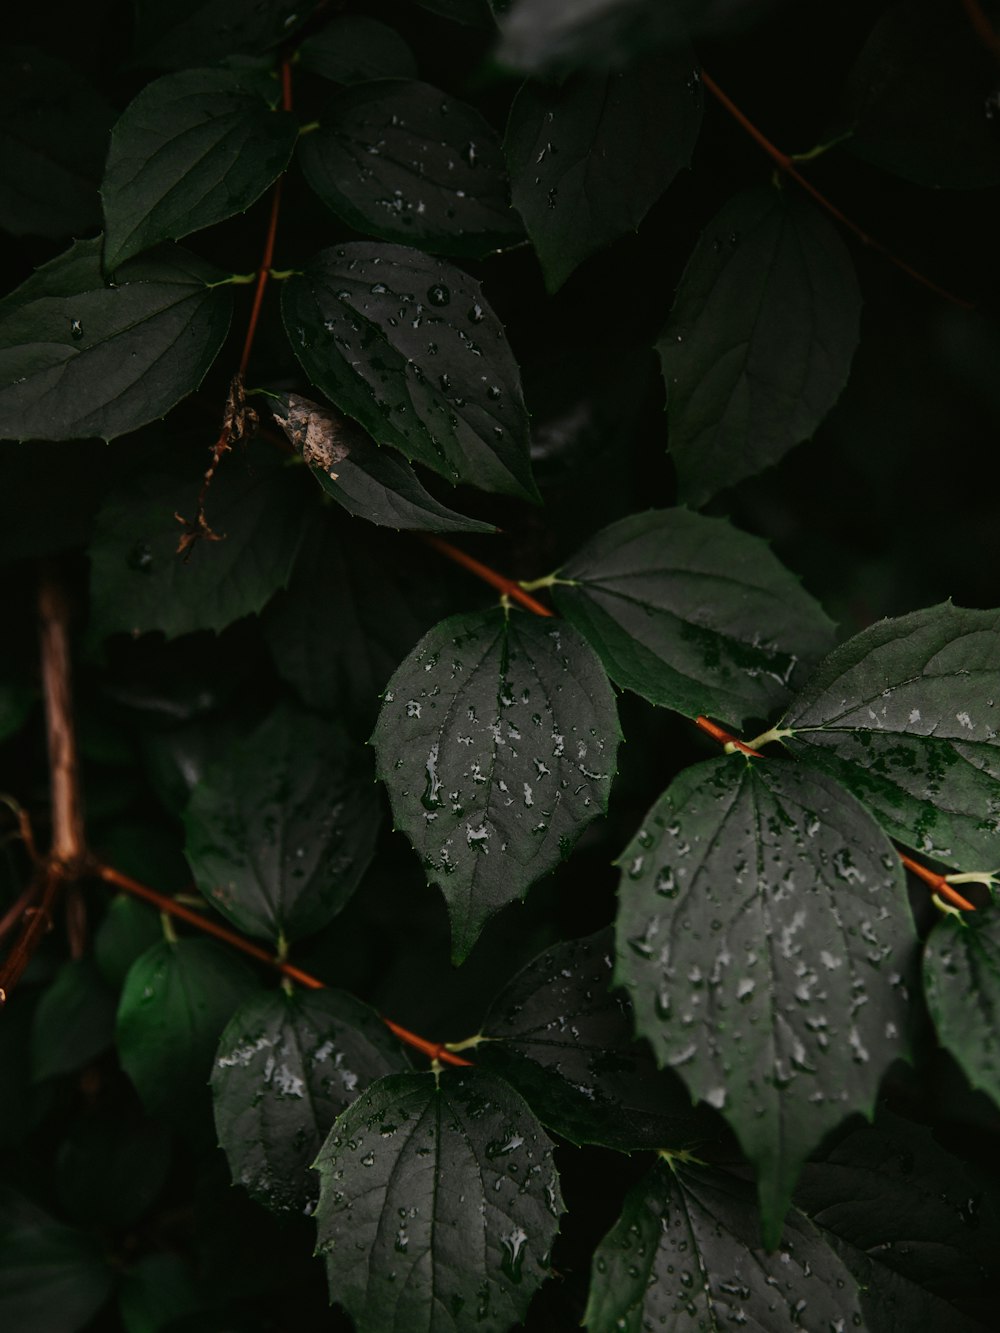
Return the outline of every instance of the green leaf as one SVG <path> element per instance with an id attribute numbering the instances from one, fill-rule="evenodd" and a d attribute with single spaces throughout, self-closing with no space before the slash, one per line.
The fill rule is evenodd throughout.
<path id="1" fill-rule="evenodd" d="M 792 1333 L 796 1330 L 841 1330 L 862 1325 L 858 1282 L 808 1219 L 794 1211 L 789 1215 L 779 1245 L 770 1253 L 762 1249 L 752 1189 L 734 1177 L 678 1161 L 660 1162 L 628 1194 L 620 1217 L 595 1251 L 589 1299 L 583 1322 L 590 1333 L 638 1333 L 661 1325 L 674 1333 L 695 1333 L 743 1325 L 771 1333 Z"/>
<path id="2" fill-rule="evenodd" d="M 156 0 L 133 0 L 136 12 L 135 43 L 136 59 L 142 63 L 171 68 L 185 68 L 194 64 L 203 65 L 230 54 L 263 52 L 286 40 L 309 17 L 310 9 L 294 0 L 256 0 L 251 6 L 240 0 L 175 0 L 167 6 Z"/>
<path id="3" fill-rule="evenodd" d="M 495 998 L 481 1026 L 482 1041 L 473 1051 L 476 1065 L 504 1076 L 527 1100 L 546 1126 L 575 1144 L 593 1143 L 625 1151 L 666 1147 L 679 1148 L 690 1142 L 697 1125 L 686 1088 L 672 1073 L 658 1070 L 645 1043 L 635 1041 L 632 1008 L 623 993 L 611 994 L 614 941 L 610 927 L 590 936 L 558 943 L 525 966 Z"/>
<path id="4" fill-rule="evenodd" d="M 138 428 L 161 416 L 197 388 L 223 343 L 231 319 L 232 295 L 220 271 L 173 245 L 121 267 L 115 285 L 105 285 L 100 262 L 102 240 L 76 241 L 70 250 L 47 263 L 0 304 L 0 438 L 52 440 L 97 437 L 109 440 Z"/>
<path id="5" fill-rule="evenodd" d="M 114 115 L 111 107 L 83 76 L 69 64 L 32 48 L 9 46 L 0 55 L 0 228 L 15 235 L 31 234 L 60 239 L 80 233 L 100 224 L 100 202 L 97 190 Z"/>
<path id="6" fill-rule="evenodd" d="M 33 1082 L 31 1076 L 32 1030 L 37 994 L 27 987 L 19 988 L 16 994 L 8 997 L 0 1024 L 0 1067 L 3 1071 L 3 1095 L 0 1099 L 0 1149 L 5 1151 L 20 1146 L 48 1110 L 57 1085 L 51 1082 L 40 1084 Z"/>
<path id="7" fill-rule="evenodd" d="M 893 1061 L 908 1054 L 909 1009 L 904 979 L 915 957 L 915 937 L 899 858 L 866 811 L 830 779 L 803 766 L 755 761 L 736 755 L 699 764 L 682 772 L 654 806 L 620 862 L 625 867 L 619 895 L 616 978 L 631 993 L 638 1031 L 649 1039 L 660 1062 L 675 1067 L 693 1094 L 721 1110 L 757 1171 L 766 1245 L 775 1245 L 800 1166 L 824 1134 L 856 1110 L 871 1115 L 881 1076 Z"/>
<path id="8" fill-rule="evenodd" d="M 211 1081 L 217 1131 L 235 1183 L 243 1185 L 253 1197 L 273 1211 L 299 1214 L 313 1211 L 320 1181 L 309 1169 L 334 1121 L 371 1082 L 387 1074 L 405 1071 L 409 1065 L 398 1044 L 373 1010 L 348 994 L 330 990 L 287 994 L 281 989 L 253 997 L 233 1017 L 220 1040 Z"/>
<path id="9" fill-rule="evenodd" d="M 389 444 L 452 481 L 466 481 L 482 489 L 530 499 L 538 498 L 530 473 L 528 425 L 518 370 L 499 320 L 485 301 L 478 283 L 460 270 L 409 248 L 360 242 L 321 251 L 302 273 L 285 282 L 281 308 L 292 347 L 308 376 L 338 408 L 359 422 L 377 442 Z"/>
<path id="10" fill-rule="evenodd" d="M 197 938 L 154 944 L 130 969 L 118 1009 L 117 1042 L 120 1061 L 150 1114 L 189 1126 L 202 1114 L 210 1069 L 221 1033 L 237 1008 L 257 989 L 253 973 L 233 952 L 210 940 Z"/>
<path id="11" fill-rule="evenodd" d="M 681 279 L 668 322 L 658 344 L 666 386 L 670 452 L 677 469 L 682 499 L 699 507 L 719 491 L 776 463 L 793 447 L 813 434 L 843 390 L 859 336 L 861 300 L 850 256 L 832 224 L 810 203 L 792 190 L 760 188 L 732 198 L 706 227 Z"/>
<path id="12" fill-rule="evenodd" d="M 228 748 L 224 758 L 211 765 L 193 790 L 185 813 L 186 853 L 199 887 L 211 903 L 243 932 L 277 943 L 282 937 L 289 942 L 319 930 L 341 910 L 356 889 L 372 857 L 381 815 L 376 789 L 367 776 L 364 756 L 338 725 L 283 706 L 275 710 L 250 737 Z"/>
<path id="13" fill-rule="evenodd" d="M 520 237 L 523 231 L 510 204 L 506 170 L 499 137 L 476 109 L 425 83 L 408 80 L 381 80 L 348 88 L 322 112 L 320 128 L 302 139 L 298 158 L 307 180 L 321 200 L 356 231 L 375 235 L 435 253 L 478 258 Z"/>
<path id="14" fill-rule="evenodd" d="M 847 80 L 842 115 L 850 130 L 844 145 L 854 154 L 907 180 L 926 186 L 955 189 L 1000 185 L 1000 148 L 990 100 L 996 97 L 996 63 L 962 9 L 932 0 L 905 0 L 890 7 L 875 24 Z"/>
<path id="15" fill-rule="evenodd" d="M 288 582 L 302 536 L 302 505 L 304 498 L 299 479 L 284 468 L 273 450 L 261 444 L 227 458 L 214 479 L 205 504 L 209 523 L 223 541 L 199 540 L 185 559 L 176 552 L 183 529 L 176 516 L 194 519 L 202 475 L 193 469 L 184 476 L 140 469 L 109 495 L 98 517 L 91 552 L 92 635 L 97 638 L 122 632 L 134 635 L 160 629 L 170 638 L 199 629 L 221 630 L 241 617 L 260 612 L 274 593 Z"/>
<path id="16" fill-rule="evenodd" d="M 891 836 L 949 865 L 972 869 L 996 866 L 1000 824 L 1000 745 L 995 701 L 1000 701 L 1000 611 L 965 610 L 946 603 L 874 624 L 829 653 L 776 729 L 790 750 L 836 778 L 870 808 Z"/>
<path id="17" fill-rule="evenodd" d="M 246 210 L 286 168 L 297 139 L 297 124 L 290 114 L 272 109 L 258 84 L 234 70 L 196 69 L 168 75 L 146 86 L 126 109 L 114 128 L 102 188 L 105 223 L 104 268 L 111 273 L 124 261 L 163 240 L 175 240 Z"/>
<path id="18" fill-rule="evenodd" d="M 532 884 L 566 856 L 584 828 L 606 810 L 620 734 L 613 692 L 595 656 L 572 627 L 542 623 L 528 615 L 495 610 L 451 617 L 435 627 L 419 643 L 390 681 L 374 736 L 379 775 L 387 784 L 396 822 L 416 848 L 430 880 L 439 884 L 449 906 L 454 962 L 464 960 L 488 918 L 525 894 Z"/>
<path id="19" fill-rule="evenodd" d="M 759 538 L 740 532 L 724 520 L 673 509 L 631 515 L 598 532 L 561 570 L 552 591 L 557 606 L 596 649 L 613 680 L 656 704 L 693 716 L 706 712 L 738 728 L 747 716 L 760 718 L 786 699 L 802 673 L 802 661 L 819 657 L 831 644 L 833 627 L 822 610 Z"/>
<path id="20" fill-rule="evenodd" d="M 56 1160 L 56 1181 L 60 1202 L 70 1215 L 86 1224 L 126 1229 L 138 1221 L 153 1203 L 167 1180 L 171 1159 L 170 1135 L 165 1126 L 110 1107 L 86 1111 L 74 1121 L 59 1148 Z"/>
<path id="21" fill-rule="evenodd" d="M 99 1238 L 57 1222 L 36 1205 L 6 1186 L 0 1186 L 0 1326 L 9 1330 L 29 1330 L 33 1333 L 79 1333 L 105 1302 L 112 1286 L 112 1272 L 104 1256 L 104 1246 Z"/>
<path id="22" fill-rule="evenodd" d="M 169 1333 L 177 1328 L 193 1333 L 206 1326 L 186 1322 L 185 1317 L 205 1308 L 207 1304 L 189 1262 L 175 1254 L 163 1252 L 146 1255 L 122 1274 L 119 1292 L 119 1306 L 124 1333 Z M 216 1309 L 214 1318 L 221 1319 Z"/>
<path id="23" fill-rule="evenodd" d="M 451 20 L 456 23 L 477 28 L 494 29 L 493 12 L 494 4 L 498 9 L 503 0 L 487 0 L 415 0 L 421 8 Z"/>
<path id="24" fill-rule="evenodd" d="M 74 1071 L 91 1062 L 113 1044 L 116 997 L 90 958 L 64 962 L 54 980 L 41 998 L 35 1013 L 32 1037 L 32 1078 L 37 1081 Z"/>
<path id="25" fill-rule="evenodd" d="M 35 699 L 35 691 L 18 683 L 0 682 L 0 741 L 5 740 L 19 731 L 29 716 Z"/>
<path id="26" fill-rule="evenodd" d="M 701 124 L 702 96 L 700 80 L 691 55 L 683 52 L 644 59 L 626 73 L 575 75 L 556 87 L 527 82 L 513 102 L 504 143 L 513 199 L 539 257 L 549 292 L 557 290 L 584 259 L 623 235 L 636 230 L 650 208 L 684 166 L 688 166 Z"/>
<path id="27" fill-rule="evenodd" d="M 110 985 L 121 988 L 130 968 L 139 956 L 162 938 L 162 931 L 156 911 L 148 905 L 122 893 L 112 899 L 103 920 L 94 935 L 94 957 L 101 974 Z M 117 861 L 112 863 L 119 868 Z"/>
<path id="28" fill-rule="evenodd" d="M 947 917 L 936 924 L 927 941 L 923 962 L 923 981 L 928 1005 L 939 1039 L 958 1062 L 973 1088 L 982 1089 L 1000 1107 L 1000 1034 L 996 1020 L 1000 1005 L 1000 930 L 995 906 L 962 918 Z"/>
<path id="29" fill-rule="evenodd" d="M 334 17 L 321 29 L 302 43 L 298 50 L 298 62 L 301 67 L 335 83 L 347 85 L 383 78 L 414 78 L 417 73 L 416 59 L 406 41 L 393 29 L 376 19 L 356 14 L 342 14 Z"/>
<path id="30" fill-rule="evenodd" d="M 274 413 L 275 419 L 303 457 L 322 488 L 347 511 L 372 523 L 397 529 L 494 532 L 495 526 L 465 517 L 437 502 L 424 488 L 411 467 L 394 453 L 380 448 L 356 424 L 339 413 L 295 394 L 288 394 Z"/>
<path id="31" fill-rule="evenodd" d="M 983 1196 L 982 1182 L 963 1161 L 936 1143 L 929 1130 L 884 1112 L 874 1126 L 862 1125 L 839 1137 L 806 1165 L 795 1194 L 795 1205 L 813 1221 L 859 1282 L 865 1328 L 872 1333 L 897 1333 L 904 1329 L 925 1327 L 967 1333 L 992 1326 L 962 1309 L 976 1297 L 991 1311 L 995 1306 L 994 1261 L 1000 1236 L 996 1215 Z"/>
<path id="32" fill-rule="evenodd" d="M 476 1326 L 486 1333 L 503 1333 L 523 1318 L 533 1293 L 548 1275 L 548 1256 L 563 1208 L 550 1142 L 521 1097 L 501 1080 L 476 1069 L 429 1074 L 393 1074 L 370 1087 L 337 1121 L 315 1164 L 321 1175 L 317 1252 L 324 1255 L 332 1298 L 345 1307 L 361 1333 L 397 1328 L 417 1333 Z"/>

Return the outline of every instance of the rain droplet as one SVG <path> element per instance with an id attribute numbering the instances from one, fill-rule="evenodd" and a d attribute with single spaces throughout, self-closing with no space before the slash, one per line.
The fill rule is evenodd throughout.
<path id="1" fill-rule="evenodd" d="M 135 542 L 128 555 L 127 562 L 130 569 L 148 574 L 152 572 L 154 561 L 151 549 L 147 542 L 140 540 Z"/>
<path id="2" fill-rule="evenodd" d="M 446 306 L 450 303 L 451 296 L 449 288 L 442 284 L 436 284 L 427 289 L 427 299 L 430 304 L 439 308 Z"/>

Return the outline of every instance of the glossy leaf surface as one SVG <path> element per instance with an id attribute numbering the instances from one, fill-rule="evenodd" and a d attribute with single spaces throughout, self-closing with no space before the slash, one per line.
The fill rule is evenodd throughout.
<path id="1" fill-rule="evenodd" d="M 169 246 L 120 268 L 114 286 L 106 285 L 101 270 L 101 239 L 75 242 L 70 250 L 47 263 L 0 304 L 0 438 L 54 440 L 96 437 L 110 440 L 159 418 L 197 387 L 219 350 L 229 327 L 233 299 L 228 286 L 211 286 L 225 275 L 181 248 Z"/>
<path id="2" fill-rule="evenodd" d="M 1000 816 L 1000 612 L 962 609 L 946 603 L 872 625 L 836 649 L 822 662 L 780 724 L 787 748 L 833 776 L 865 802 L 891 836 L 947 864 L 970 870 L 996 867 Z"/>
<path id="3" fill-rule="evenodd" d="M 312 1210 L 319 1191 L 319 1178 L 309 1168 L 335 1120 L 373 1080 L 409 1068 L 400 1046 L 372 1009 L 345 993 L 331 990 L 286 992 L 278 989 L 253 997 L 233 1015 L 220 1040 L 211 1081 L 217 1131 L 234 1180 L 272 1211 L 298 1214 Z"/>
<path id="4" fill-rule="evenodd" d="M 113 272 L 123 261 L 164 240 L 176 240 L 247 209 L 286 168 L 296 141 L 297 127 L 291 115 L 274 110 L 262 94 L 268 90 L 267 78 L 255 81 L 229 70 L 196 69 L 169 75 L 146 86 L 124 111 L 114 128 L 102 188 L 105 223 L 104 271 Z M 270 81 L 277 99 L 278 82 Z"/>
<path id="5" fill-rule="evenodd" d="M 298 157 L 307 180 L 324 203 L 356 230 L 440 254 L 481 257 L 521 236 L 521 226 L 510 205 L 507 177 L 500 141 L 490 124 L 472 107 L 427 84 L 413 80 L 375 81 L 350 88 L 339 96 L 323 115 L 319 129 L 303 138 Z"/>
<path id="6" fill-rule="evenodd" d="M 577 75 L 556 86 L 527 82 L 512 104 L 504 145 L 510 173 L 513 203 L 521 214 L 540 260 L 548 289 L 557 290 L 586 257 L 636 228 L 653 204 L 690 160 L 701 122 L 703 96 L 693 58 L 684 52 L 643 60 L 625 74 Z"/>
<path id="7" fill-rule="evenodd" d="M 762 188 L 732 198 L 706 227 L 681 279 L 666 328 L 657 344 L 666 384 L 669 446 L 678 474 L 681 498 L 699 507 L 719 491 L 774 464 L 795 445 L 810 437 L 838 398 L 846 382 L 859 335 L 861 301 L 851 259 L 832 223 L 796 191 Z"/>
<path id="8" fill-rule="evenodd" d="M 771 1333 L 791 1333 L 802 1328 L 829 1330 L 862 1326 L 858 1285 L 847 1267 L 808 1220 L 796 1211 L 789 1215 L 779 1242 L 770 1253 L 761 1247 L 753 1190 L 737 1178 L 693 1165 L 661 1162 L 629 1192 L 619 1219 L 595 1251 L 589 1300 L 583 1323 L 591 1333 L 638 1333 L 661 1326 L 671 1333 L 690 1333 L 742 1325 Z"/>
<path id="9" fill-rule="evenodd" d="M 435 500 L 426 490 L 408 463 L 394 452 L 377 446 L 357 424 L 333 410 L 292 393 L 275 412 L 275 419 L 311 469 L 320 486 L 348 512 L 375 524 L 398 529 L 495 532 L 493 525 L 464 517 Z"/>
<path id="10" fill-rule="evenodd" d="M 906 982 L 916 947 L 898 856 L 866 811 L 833 781 L 804 767 L 747 760 L 738 754 L 684 770 L 654 806 L 624 855 L 617 927 L 617 979 L 628 988 L 635 1008 L 637 1030 L 648 1038 L 660 1062 L 676 1069 L 693 1093 L 723 1113 L 757 1171 L 766 1244 L 774 1245 L 801 1163 L 826 1132 L 856 1110 L 871 1115 L 881 1076 L 893 1061 L 908 1054 Z"/>
<path id="11" fill-rule="evenodd" d="M 681 508 L 632 515 L 600 531 L 560 571 L 552 595 L 560 610 L 593 645 L 614 681 L 653 702 L 692 716 L 705 712 L 738 728 L 747 716 L 764 716 L 785 698 L 802 675 L 802 659 L 816 659 L 832 642 L 832 624 L 796 578 L 781 565 L 764 541 L 733 528 L 726 520 L 701 516 Z"/>
<path id="12" fill-rule="evenodd" d="M 568 854 L 582 830 L 606 809 L 620 733 L 612 690 L 596 657 L 572 627 L 547 625 L 523 613 L 494 610 L 445 619 L 425 636 L 391 679 L 374 736 L 379 775 L 387 785 L 397 825 L 414 844 L 430 880 L 440 885 L 449 906 L 454 961 L 464 960 L 489 916 L 524 895 L 532 884 Z"/>
<path id="13" fill-rule="evenodd" d="M 959 920 L 949 917 L 937 923 L 927 941 L 923 962 L 924 987 L 928 1005 L 940 1041 L 957 1060 L 973 1088 L 981 1088 L 1000 1107 L 1000 1035 L 996 1019 L 1000 1006 L 1000 935 L 995 906 Z"/>
<path id="14" fill-rule="evenodd" d="M 338 1119 L 316 1162 L 321 1178 L 318 1251 L 325 1259 L 332 1298 L 346 1307 L 360 1333 L 396 1327 L 415 1333 L 475 1326 L 487 1333 L 503 1333 L 524 1316 L 532 1294 L 548 1275 L 548 1257 L 563 1208 L 549 1140 L 520 1096 L 501 1080 L 480 1070 L 448 1070 L 440 1074 L 395 1074 L 374 1084 Z"/>
<path id="15" fill-rule="evenodd" d="M 634 1020 L 629 1002 L 622 992 L 611 993 L 614 942 L 610 927 L 595 934 L 557 944 L 524 967 L 498 994 L 480 1028 L 484 1039 L 472 1052 L 475 1063 L 502 1075 L 522 1093 L 546 1125 L 573 1143 L 594 1143 L 623 1150 L 685 1146 L 697 1133 L 689 1094 L 675 1075 L 658 1070 L 646 1043 L 634 1040 Z"/>
<path id="16" fill-rule="evenodd" d="M 371 860 L 381 815 L 376 790 L 366 773 L 365 757 L 337 724 L 280 706 L 252 735 L 228 749 L 194 788 L 185 814 L 186 852 L 199 887 L 208 899 L 242 931 L 277 943 L 280 937 L 290 941 L 320 929 L 347 903 Z"/>
<path id="17" fill-rule="evenodd" d="M 483 489 L 534 499 L 528 452 L 528 421 L 517 367 L 498 319 L 486 303 L 478 283 L 462 271 L 410 248 L 360 242 L 321 251 L 303 272 L 284 284 L 282 311 L 292 347 L 308 376 L 338 408 L 359 422 L 379 444 L 389 444 L 452 481 L 466 481 Z"/>

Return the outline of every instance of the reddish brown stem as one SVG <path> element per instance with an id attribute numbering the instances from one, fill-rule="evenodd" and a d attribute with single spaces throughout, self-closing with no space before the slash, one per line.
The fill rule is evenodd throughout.
<path id="1" fill-rule="evenodd" d="M 979 40 L 991 51 L 995 58 L 1000 59 L 1000 36 L 994 28 L 988 17 L 977 0 L 962 0 L 963 6 L 971 24 Z"/>
<path id="2" fill-rule="evenodd" d="M 450 543 L 432 534 L 424 533 L 421 538 L 436 550 L 535 614 L 540 616 L 549 617 L 553 616 L 553 612 L 523 590 L 517 582 L 505 577 Z"/>
<path id="3" fill-rule="evenodd" d="M 39 594 L 41 679 L 45 706 L 50 774 L 52 821 L 51 857 L 70 868 L 83 857 L 85 846 L 83 816 L 79 782 L 78 759 L 72 703 L 72 673 L 69 634 L 69 610 L 63 590 L 52 569 L 47 567 L 42 572 Z"/>
<path id="4" fill-rule="evenodd" d="M 31 907 L 41 891 L 41 880 L 36 875 L 3 916 L 0 920 L 0 943 L 15 928 Z"/>
<path id="5" fill-rule="evenodd" d="M 747 755 L 755 757 L 762 757 L 761 752 L 752 748 L 730 733 L 713 722 L 702 714 L 695 718 L 696 725 L 723 746 L 729 746 Z"/>
<path id="6" fill-rule="evenodd" d="M 165 913 L 217 938 L 248 956 L 272 968 L 291 980 L 308 989 L 325 989 L 325 983 L 227 927 L 166 895 L 104 864 L 96 863 L 91 866 L 92 872 L 106 883 L 145 901 Z M 471 1063 L 446 1050 L 441 1044 L 428 1041 L 383 1017 L 384 1024 L 402 1041 L 434 1059 L 454 1065 L 467 1065 Z"/>
<path id="7" fill-rule="evenodd" d="M 792 158 L 772 143 L 715 82 L 707 72 L 701 70 L 702 83 L 715 99 L 786 175 L 790 177 L 833 217 L 856 236 L 861 243 L 878 253 L 912 279 L 958 307 L 969 310 L 975 309 L 974 303 L 957 296 L 924 275 L 867 233 L 814 186 L 797 168 Z"/>
<path id="8" fill-rule="evenodd" d="M 955 906 L 967 911 L 976 911 L 975 906 L 954 889 L 947 881 L 944 876 L 922 865 L 900 851 L 898 854 L 904 867 L 918 876 L 935 892 Z"/>

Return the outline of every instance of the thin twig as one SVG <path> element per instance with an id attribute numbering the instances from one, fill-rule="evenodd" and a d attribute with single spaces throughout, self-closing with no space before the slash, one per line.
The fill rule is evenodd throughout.
<path id="1" fill-rule="evenodd" d="M 1000 61 L 1000 36 L 977 0 L 962 0 L 963 6 L 971 24 L 979 40 L 989 49 L 996 59 Z"/>
<path id="2" fill-rule="evenodd" d="M 430 533 L 421 533 L 423 541 L 457 564 L 461 566 L 538 616 L 552 617 L 554 613 L 522 589 L 516 581 L 507 578 L 450 543 Z"/>

